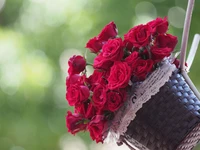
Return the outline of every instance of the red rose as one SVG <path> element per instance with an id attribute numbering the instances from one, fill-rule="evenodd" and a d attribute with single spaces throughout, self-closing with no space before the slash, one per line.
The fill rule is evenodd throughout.
<path id="1" fill-rule="evenodd" d="M 94 117 L 88 125 L 88 129 L 90 133 L 91 138 L 97 142 L 98 144 L 98 142 L 102 142 L 103 144 L 103 132 L 105 124 L 105 121 L 103 116 L 98 115 Z"/>
<path id="2" fill-rule="evenodd" d="M 151 30 L 150 26 L 148 25 L 139 25 L 135 27 L 134 27 L 131 29 L 130 29 L 128 33 L 124 35 L 124 39 L 128 45 L 131 44 L 135 47 L 141 47 L 145 46 L 150 42 Z"/>
<path id="3" fill-rule="evenodd" d="M 131 66 L 135 67 L 131 69 L 133 69 L 133 75 L 139 79 L 137 80 L 141 80 L 141 81 L 145 79 L 146 79 L 147 75 L 152 71 L 153 65 L 154 64 L 153 60 L 150 59 L 146 60 L 141 59 L 137 59 L 137 61 L 135 61 L 134 65 Z"/>
<path id="4" fill-rule="evenodd" d="M 156 61 L 160 61 L 165 57 L 166 57 L 170 56 L 173 49 L 171 48 L 166 47 L 164 48 L 152 47 L 151 50 L 152 55 L 152 59 Z"/>
<path id="5" fill-rule="evenodd" d="M 102 50 L 102 56 L 107 59 L 110 60 L 115 61 L 119 60 L 120 61 L 123 57 L 124 54 L 123 49 L 123 43 L 121 38 L 117 38 L 113 39 L 108 40 L 108 42 L 103 45 Z"/>
<path id="6" fill-rule="evenodd" d="M 170 34 L 164 34 L 166 35 L 160 34 L 162 35 L 158 35 L 156 39 L 156 43 L 157 47 L 163 48 L 168 47 L 168 48 L 172 48 L 173 51 L 178 41 L 176 36 L 174 36 Z"/>
<path id="7" fill-rule="evenodd" d="M 97 109 L 101 110 L 104 106 L 106 102 L 106 98 L 105 100 L 103 94 L 105 90 L 105 86 L 100 84 L 99 84 L 94 88 L 93 93 L 92 99 L 94 104 L 97 108 Z"/>
<path id="8" fill-rule="evenodd" d="M 96 115 L 97 114 L 98 114 L 97 110 L 96 109 L 92 103 L 84 102 L 86 103 L 83 103 L 79 105 L 75 106 L 75 113 L 77 113 L 82 114 L 85 118 L 90 119 Z"/>
<path id="9" fill-rule="evenodd" d="M 92 53 L 97 53 L 101 50 L 103 45 L 102 41 L 100 41 L 97 37 L 93 37 L 95 38 L 91 38 L 88 42 L 87 41 L 86 48 L 89 48 Z"/>
<path id="10" fill-rule="evenodd" d="M 84 70 L 86 66 L 86 62 L 85 58 L 79 55 L 75 55 L 71 57 L 68 62 L 69 67 L 68 72 L 70 75 L 73 74 L 78 74 Z"/>
<path id="11" fill-rule="evenodd" d="M 107 72 L 98 70 L 94 70 L 93 74 L 89 76 L 88 81 L 90 85 L 90 89 L 93 91 L 94 88 L 99 84 L 106 85 Z"/>
<path id="12" fill-rule="evenodd" d="M 87 100 L 88 100 L 89 96 L 90 96 L 90 92 L 87 86 L 79 85 L 80 84 L 76 84 L 72 85 L 68 88 L 67 89 L 66 98 L 70 106 L 73 106 L 83 102 Z"/>
<path id="13" fill-rule="evenodd" d="M 108 78 L 108 88 L 112 90 L 114 89 L 125 88 L 127 86 L 131 76 L 131 69 L 126 62 L 117 62 L 117 60 L 111 68 L 110 73 L 110 74 Z"/>
<path id="14" fill-rule="evenodd" d="M 69 76 L 66 78 L 66 86 L 69 87 L 74 84 L 76 84 L 83 85 L 84 83 L 87 79 L 85 75 L 82 75 L 82 76 L 78 74 L 73 74 Z"/>
<path id="15" fill-rule="evenodd" d="M 154 20 L 149 22 L 148 25 L 152 28 L 152 32 L 153 34 L 157 33 L 162 34 L 166 33 L 168 29 L 168 22 L 166 16 L 164 19 L 160 18 L 158 18 Z"/>
<path id="16" fill-rule="evenodd" d="M 70 134 L 75 134 L 80 131 L 86 130 L 87 124 L 85 124 L 85 119 L 79 114 L 75 113 L 73 114 L 69 111 L 67 112 L 66 121 L 66 125 L 68 129 L 68 132 L 72 133 Z"/>
<path id="17" fill-rule="evenodd" d="M 135 51 L 130 54 L 132 55 L 129 55 L 129 56 L 125 58 L 125 63 L 126 61 L 129 66 L 130 66 L 138 59 L 139 55 L 139 53 Z"/>
<path id="18" fill-rule="evenodd" d="M 104 97 L 105 97 L 106 101 L 106 107 L 109 111 L 114 112 L 118 110 L 122 105 L 125 99 L 126 99 L 126 95 L 125 91 L 116 90 L 114 91 L 108 90 L 110 91 L 107 91 Z"/>
<path id="19" fill-rule="evenodd" d="M 96 57 L 95 56 L 93 67 L 96 69 L 104 70 L 108 70 L 113 64 L 113 62 L 112 61 L 107 59 L 102 56 L 102 53 L 100 54 Z"/>
<path id="20" fill-rule="evenodd" d="M 116 26 L 114 22 L 111 22 L 105 26 L 102 30 L 100 34 L 98 35 L 98 39 L 102 41 L 106 41 L 111 38 L 115 38 L 117 36 L 118 32 Z"/>

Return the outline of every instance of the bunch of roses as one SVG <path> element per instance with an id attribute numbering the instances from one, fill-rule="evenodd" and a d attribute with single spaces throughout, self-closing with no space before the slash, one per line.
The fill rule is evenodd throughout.
<path id="1" fill-rule="evenodd" d="M 94 70 L 93 74 L 88 77 L 87 78 L 85 69 L 87 64 L 84 57 L 75 55 L 69 59 L 68 63 L 69 67 L 68 71 L 69 75 L 66 80 L 67 91 L 66 95 L 69 105 L 75 107 L 74 113 L 68 111 L 66 118 L 67 128 L 68 126 L 68 132 L 75 134 L 80 131 L 89 131 L 91 138 L 97 142 L 103 142 L 103 134 L 105 130 L 109 125 L 109 120 L 112 120 L 117 110 L 122 106 L 126 99 L 127 91 L 133 83 L 144 81 L 150 73 L 158 67 L 163 58 L 170 56 L 177 43 L 177 37 L 171 35 L 166 33 L 168 29 L 168 22 L 166 18 L 158 18 L 144 25 L 143 24 L 136 26 L 131 29 L 124 35 L 124 39 L 117 37 L 118 33 L 116 25 L 112 22 L 105 26 L 99 35 L 89 40 L 86 46 L 91 52 L 96 54 L 93 65 Z"/>

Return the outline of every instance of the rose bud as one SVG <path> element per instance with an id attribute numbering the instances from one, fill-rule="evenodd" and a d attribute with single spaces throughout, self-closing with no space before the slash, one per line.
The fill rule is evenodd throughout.
<path id="1" fill-rule="evenodd" d="M 69 67 L 68 72 L 70 75 L 74 74 L 78 74 L 84 70 L 85 70 L 86 65 L 86 61 L 85 58 L 79 55 L 75 55 L 71 57 L 68 62 Z"/>
<path id="2" fill-rule="evenodd" d="M 111 22 L 105 26 L 102 30 L 100 34 L 98 35 L 98 39 L 101 41 L 106 41 L 111 38 L 115 38 L 117 36 L 118 32 L 116 26 L 114 22 Z"/>
<path id="3" fill-rule="evenodd" d="M 168 22 L 166 16 L 164 19 L 160 18 L 154 19 L 156 20 L 151 21 L 148 23 L 147 23 L 152 29 L 152 33 L 155 34 L 157 33 L 162 34 L 166 33 L 168 29 Z"/>
<path id="4" fill-rule="evenodd" d="M 101 48 L 102 50 L 103 42 L 101 41 L 96 37 L 93 37 L 95 38 L 91 38 L 88 42 L 87 41 L 86 48 L 89 48 L 92 53 L 96 53 L 100 52 Z"/>
<path id="5" fill-rule="evenodd" d="M 81 115 L 77 113 L 72 114 L 69 110 L 67 113 L 66 120 L 66 125 L 68 129 L 68 132 L 72 133 L 70 134 L 75 134 L 80 131 L 86 130 L 87 124 L 86 125 L 86 120 Z"/>

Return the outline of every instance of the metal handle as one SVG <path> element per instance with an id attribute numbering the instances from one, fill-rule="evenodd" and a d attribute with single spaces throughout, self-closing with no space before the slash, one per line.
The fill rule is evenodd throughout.
<path id="1" fill-rule="evenodd" d="M 197 51 L 200 40 L 200 34 L 195 34 L 192 44 L 189 54 L 187 58 L 187 62 L 186 60 L 187 64 L 187 71 L 189 71 L 193 62 L 196 52 Z"/>
<path id="2" fill-rule="evenodd" d="M 188 0 L 188 5 L 187 9 L 186 14 L 184 25 L 183 33 L 182 37 L 181 50 L 180 67 L 181 70 L 184 71 L 185 71 L 185 66 L 186 52 L 188 41 L 189 32 L 190 28 L 191 20 L 194 6 L 195 0 Z"/>

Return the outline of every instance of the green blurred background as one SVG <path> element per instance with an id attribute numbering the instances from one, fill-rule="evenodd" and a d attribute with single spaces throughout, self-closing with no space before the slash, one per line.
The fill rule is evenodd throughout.
<path id="1" fill-rule="evenodd" d="M 161 17 L 168 16 L 170 27 L 169 33 L 178 36 L 179 42 L 176 48 L 177 52 L 180 48 L 180 44 L 183 24 L 187 4 L 187 0 L 111 0 L 0 0 L 0 150 L 101 150 L 116 149 L 122 150 L 128 149 L 125 147 L 115 148 L 107 146 L 98 145 L 91 141 L 87 133 L 81 133 L 76 136 L 69 135 L 65 126 L 65 115 L 67 110 L 70 109 L 65 99 L 65 80 L 67 73 L 67 61 L 70 56 L 74 54 L 84 54 L 85 50 L 85 44 L 88 39 L 98 34 L 103 26 L 113 20 L 117 24 L 119 32 L 121 36 L 135 25 L 149 21 L 159 16 Z M 200 19 L 200 1 L 196 0 L 195 8 L 192 21 L 188 48 L 190 47 L 194 34 L 199 33 Z M 200 47 L 191 70 L 190 76 L 197 87 L 200 87 L 200 81 L 199 77 L 200 69 L 197 64 L 200 64 Z"/>

